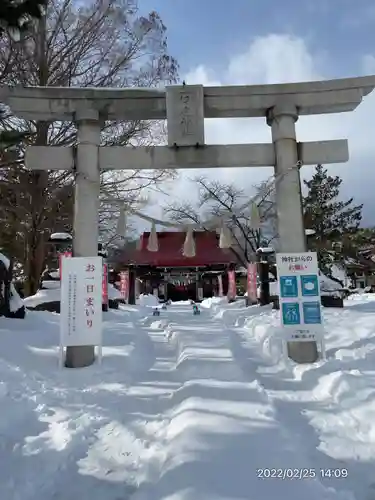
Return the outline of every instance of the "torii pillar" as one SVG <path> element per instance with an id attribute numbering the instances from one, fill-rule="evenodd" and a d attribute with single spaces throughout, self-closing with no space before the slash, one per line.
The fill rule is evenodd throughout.
<path id="1" fill-rule="evenodd" d="M 77 123 L 79 144 L 77 148 L 40 146 L 28 148 L 26 152 L 26 163 L 29 168 L 52 170 L 75 170 L 77 183 L 75 205 L 74 251 L 76 255 L 96 256 L 98 240 L 98 213 L 100 178 L 100 169 L 123 170 L 198 168 L 222 168 L 274 166 L 277 177 L 276 187 L 279 234 L 281 250 L 287 252 L 305 251 L 305 235 L 302 212 L 299 172 L 299 165 L 308 165 L 346 162 L 348 158 L 347 140 L 296 143 L 295 122 L 300 115 L 352 112 L 375 87 L 375 76 L 362 77 L 328 81 L 287 84 L 247 86 L 203 87 L 199 85 L 167 87 L 166 92 L 153 89 L 98 89 L 45 87 L 28 87 L 0 88 L 0 99 L 9 105 L 16 115 L 29 120 L 50 121 L 73 121 Z M 168 146 L 142 147 L 99 147 L 100 125 L 103 120 L 164 120 L 168 118 Z M 235 118 L 266 117 L 272 132 L 272 144 L 205 145 L 204 140 L 204 118 Z M 314 362 L 317 358 L 316 342 L 289 342 L 289 356 L 298 363 Z M 68 366 L 81 367 L 91 364 L 94 359 L 94 346 L 70 348 L 67 358 Z"/>
<path id="2" fill-rule="evenodd" d="M 270 109 L 266 115 L 267 123 L 271 128 L 272 137 L 275 153 L 275 175 L 278 180 L 275 184 L 279 243 L 279 251 L 284 253 L 299 252 L 306 252 L 306 241 L 300 185 L 300 175 L 298 167 L 291 169 L 292 165 L 298 165 L 298 153 L 296 137 L 295 123 L 298 119 L 298 110 L 294 104 L 286 103 L 281 103 Z M 314 340 L 304 342 L 288 342 L 288 354 L 290 358 L 301 363 L 315 362 L 318 357 L 317 344 Z"/>
<path id="3" fill-rule="evenodd" d="M 100 118 L 98 111 L 86 107 L 77 111 L 74 116 L 77 127 L 77 145 L 74 211 L 73 236 L 73 257 L 89 257 L 97 255 L 97 251 L 99 236 L 99 207 L 100 185 L 99 148 L 101 135 Z M 95 357 L 95 346 L 67 346 L 65 365 L 70 368 L 88 366 L 94 363 Z M 102 314 L 102 307 L 96 314 Z"/>

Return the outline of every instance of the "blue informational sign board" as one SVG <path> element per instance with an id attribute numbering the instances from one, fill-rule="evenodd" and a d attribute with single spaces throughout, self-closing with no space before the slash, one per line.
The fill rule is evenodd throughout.
<path id="1" fill-rule="evenodd" d="M 302 303 L 303 309 L 303 313 L 304 323 L 309 325 L 316 324 L 321 324 L 322 321 L 321 316 L 321 306 L 320 302 L 316 301 L 306 302 L 308 301 Z"/>
<path id="2" fill-rule="evenodd" d="M 319 297 L 320 294 L 318 277 L 317 275 L 313 275 L 309 274 L 311 275 L 304 275 L 300 276 L 301 286 L 302 296 L 307 297 Z"/>
<path id="3" fill-rule="evenodd" d="M 280 294 L 282 298 L 297 298 L 298 296 L 298 284 L 297 277 L 295 276 L 281 276 L 280 279 Z"/>
<path id="4" fill-rule="evenodd" d="M 308 341 L 321 339 L 323 331 L 321 306 L 319 272 L 316 252 L 303 252 L 301 253 L 279 253 L 276 258 L 279 289 L 280 313 L 281 324 L 285 329 L 285 335 L 287 339 L 292 341 L 303 340 Z"/>
<path id="5" fill-rule="evenodd" d="M 301 322 L 300 307 L 298 302 L 285 302 L 283 303 L 282 304 L 282 308 L 283 324 L 286 325 L 299 325 Z"/>

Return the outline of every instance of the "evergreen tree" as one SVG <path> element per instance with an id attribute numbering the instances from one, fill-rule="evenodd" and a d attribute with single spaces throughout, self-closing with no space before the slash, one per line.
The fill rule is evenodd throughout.
<path id="1" fill-rule="evenodd" d="M 321 165 L 317 165 L 313 177 L 308 181 L 304 181 L 308 191 L 303 201 L 304 211 L 305 227 L 314 230 L 315 234 L 310 240 L 310 249 L 317 251 L 320 267 L 323 272 L 330 274 L 330 268 L 333 262 L 333 251 L 335 251 L 335 260 L 344 258 L 348 256 L 354 256 L 356 249 L 354 245 L 355 237 L 358 231 L 362 216 L 362 205 L 353 205 L 353 198 L 346 201 L 340 200 L 340 188 L 343 180 L 338 176 L 334 177 L 329 176 L 326 169 Z"/>
<path id="2" fill-rule="evenodd" d="M 41 18 L 43 11 L 47 4 L 47 0 L 0 0 L 0 36 L 5 29 L 11 29 L 17 32 L 23 31 L 28 28 L 28 22 L 32 19 L 37 19 Z"/>

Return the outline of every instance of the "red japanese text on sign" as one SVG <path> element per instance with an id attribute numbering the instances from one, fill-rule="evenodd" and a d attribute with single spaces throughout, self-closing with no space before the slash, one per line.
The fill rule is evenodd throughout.
<path id="1" fill-rule="evenodd" d="M 300 264 L 296 264 L 294 265 L 289 265 L 289 270 L 292 271 L 303 271 L 308 268 L 307 267 L 307 266 Z"/>
<path id="2" fill-rule="evenodd" d="M 93 297 L 89 297 L 87 298 L 86 299 L 86 306 L 89 307 L 91 306 L 92 308 L 94 305 L 94 299 Z"/>

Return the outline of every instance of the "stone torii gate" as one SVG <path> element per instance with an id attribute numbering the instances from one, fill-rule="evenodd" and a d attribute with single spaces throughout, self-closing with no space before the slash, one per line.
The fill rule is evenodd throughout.
<path id="1" fill-rule="evenodd" d="M 199 85 L 167 86 L 166 90 L 134 89 L 60 88 L 54 87 L 0 88 L 0 99 L 9 105 L 16 116 L 37 121 L 74 121 L 78 129 L 77 147 L 32 146 L 26 150 L 26 164 L 32 170 L 75 170 L 76 176 L 73 250 L 75 256 L 97 256 L 100 170 L 136 169 L 217 168 L 274 166 L 277 178 L 276 193 L 280 252 L 304 252 L 306 248 L 301 200 L 299 166 L 306 164 L 324 164 L 348 161 L 348 146 L 346 140 L 297 143 L 296 138 L 295 123 L 300 115 L 335 113 L 353 111 L 375 87 L 375 76 L 347 79 L 289 84 L 246 86 L 205 87 Z M 168 120 L 168 146 L 142 147 L 100 147 L 100 134 L 104 120 Z M 265 117 L 272 133 L 272 144 L 206 145 L 204 138 L 204 118 L 236 118 Z M 289 357 L 300 363 L 314 362 L 318 356 L 316 342 L 291 342 L 288 346 Z M 88 366 L 94 362 L 94 346 L 80 346 L 67 348 L 66 365 L 72 367 Z"/>

